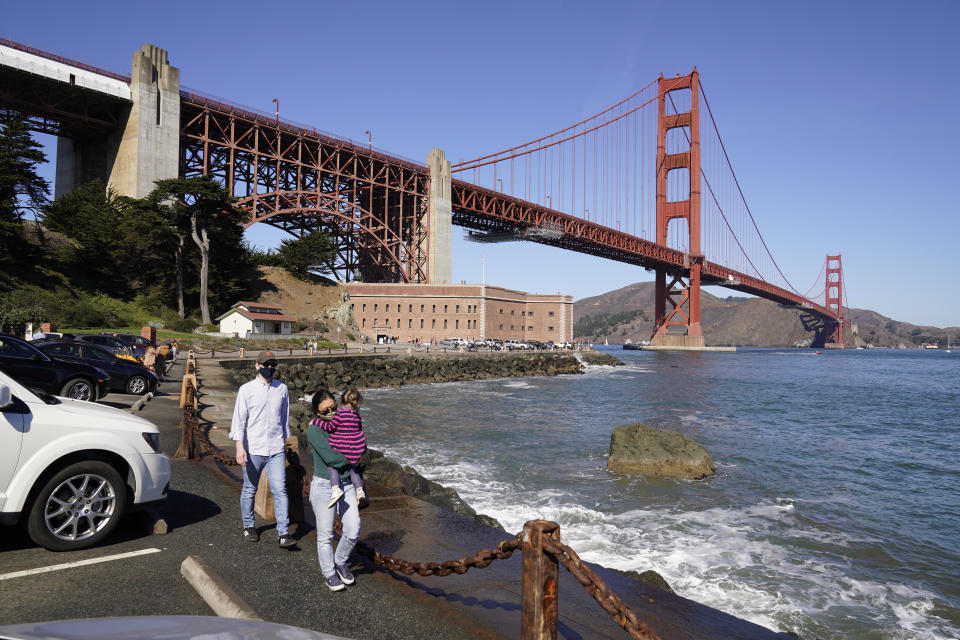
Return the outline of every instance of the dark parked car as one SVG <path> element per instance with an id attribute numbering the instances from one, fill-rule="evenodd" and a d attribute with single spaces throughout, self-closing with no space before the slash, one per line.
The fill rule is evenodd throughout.
<path id="1" fill-rule="evenodd" d="M 109 393 L 110 377 L 103 369 L 85 364 L 56 360 L 41 351 L 24 340 L 5 334 L 0 334 L 0 369 L 28 388 L 37 389 L 46 393 L 82 400 L 93 401 Z"/>
<path id="2" fill-rule="evenodd" d="M 128 394 L 143 395 L 156 389 L 158 377 L 142 365 L 117 357 L 109 351 L 98 346 L 76 341 L 42 342 L 36 345 L 39 350 L 58 360 L 88 364 L 105 370 L 110 376 L 111 383 L 110 388 L 113 392 Z"/>
<path id="3" fill-rule="evenodd" d="M 145 352 L 145 347 L 132 344 L 126 341 L 111 335 L 95 334 L 77 334 L 74 338 L 75 340 L 99 346 L 118 356 L 134 356 L 142 358 Z"/>

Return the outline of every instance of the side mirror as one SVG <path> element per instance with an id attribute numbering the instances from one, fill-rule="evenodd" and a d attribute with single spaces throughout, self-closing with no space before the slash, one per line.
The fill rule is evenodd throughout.
<path id="1" fill-rule="evenodd" d="M 13 401 L 11 391 L 9 387 L 4 384 L 0 384 L 0 409 L 4 409 L 12 405 Z"/>

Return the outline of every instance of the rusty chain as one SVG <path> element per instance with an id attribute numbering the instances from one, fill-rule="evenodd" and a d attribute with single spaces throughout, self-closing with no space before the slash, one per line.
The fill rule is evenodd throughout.
<path id="1" fill-rule="evenodd" d="M 630 609 L 580 558 L 572 548 L 548 536 L 543 536 L 542 541 L 543 547 L 557 559 L 599 604 L 635 640 L 662 640 L 659 636 Z M 445 576 L 452 574 L 465 574 L 471 568 L 481 569 L 487 567 L 495 560 L 509 558 L 522 544 L 522 532 L 509 539 L 501 541 L 495 549 L 482 549 L 472 556 L 440 562 L 412 562 L 384 554 L 362 541 L 357 541 L 354 551 L 359 555 L 367 558 L 375 564 L 404 575 Z M 211 441 L 199 424 L 193 405 L 197 389 L 188 383 L 184 411 L 184 418 L 206 452 L 222 464 L 229 466 L 240 466 L 236 459 L 222 453 Z M 308 496 L 311 478 L 303 477 L 303 494 Z M 342 535 L 341 522 L 337 519 L 333 529 L 338 536 Z"/>
<path id="2" fill-rule="evenodd" d="M 660 636 L 655 633 L 650 627 L 640 620 L 632 610 L 612 591 L 607 586 L 603 580 L 584 563 L 573 549 L 559 541 L 548 536 L 543 536 L 542 541 L 543 547 L 557 559 L 581 584 L 605 611 L 612 615 L 617 624 L 627 631 L 636 640 L 661 640 Z"/>
<path id="3" fill-rule="evenodd" d="M 194 402 L 196 398 L 197 390 L 192 384 L 187 384 L 183 419 L 188 427 L 197 438 L 202 448 L 217 461 L 227 466 L 240 466 L 236 459 L 226 455 L 210 441 L 208 435 L 200 425 L 194 407 Z"/>
<path id="4" fill-rule="evenodd" d="M 472 556 L 441 562 L 411 562 L 381 553 L 362 541 L 357 541 L 354 551 L 360 555 L 369 559 L 375 564 L 405 575 L 411 575 L 415 573 L 421 576 L 446 576 L 452 573 L 464 574 L 471 568 L 483 569 L 495 560 L 509 558 L 521 545 L 522 534 L 518 534 L 512 538 L 500 542 L 495 549 L 482 549 Z M 336 535 L 342 535 L 338 521 L 335 526 Z"/>

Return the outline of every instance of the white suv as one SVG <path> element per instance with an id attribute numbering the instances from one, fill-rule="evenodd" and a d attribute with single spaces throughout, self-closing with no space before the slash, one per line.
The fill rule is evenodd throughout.
<path id="1" fill-rule="evenodd" d="M 30 536 L 37 544 L 56 551 L 82 549 L 98 543 L 112 532 L 129 506 L 165 499 L 169 487 L 171 464 L 169 458 L 159 452 L 159 429 L 149 421 L 115 408 L 30 391 L 0 371 L 0 524 L 11 525 L 23 521 Z"/>

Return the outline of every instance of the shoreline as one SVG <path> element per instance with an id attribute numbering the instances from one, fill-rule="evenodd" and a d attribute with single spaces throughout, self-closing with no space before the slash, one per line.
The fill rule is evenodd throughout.
<path id="1" fill-rule="evenodd" d="M 639 580 L 636 572 L 613 569 L 594 563 L 588 563 L 618 595 L 624 599 L 639 616 L 648 617 L 651 623 L 670 637 L 685 638 L 787 638 L 791 637 L 681 596 L 676 595 L 665 589 L 670 586 L 648 574 Z M 473 541 L 467 549 L 473 554 L 476 542 L 488 547 L 495 546 L 507 534 L 493 525 L 500 524 L 472 517 L 467 517 L 421 496 L 410 495 L 400 490 L 379 485 L 375 490 L 383 491 L 394 496 L 384 495 L 372 504 L 372 509 L 364 512 L 367 518 L 373 518 L 368 534 L 373 536 L 373 540 L 386 543 L 389 547 L 398 544 L 412 528 L 419 529 L 427 523 L 419 521 L 417 514 L 424 509 L 433 509 L 439 515 L 431 517 L 431 522 L 438 517 L 434 526 L 427 525 L 427 537 L 434 542 L 423 549 L 417 542 L 411 553 L 404 552 L 405 545 L 391 547 L 402 557 L 408 556 L 421 557 L 425 551 L 429 554 L 449 545 L 450 541 L 467 534 Z M 232 366 L 220 368 L 222 373 L 214 376 L 229 384 L 231 394 L 222 396 L 217 404 L 222 406 L 214 411 L 220 414 L 220 420 L 229 419 L 229 414 L 224 415 L 224 407 L 232 402 L 236 389 L 234 376 L 239 368 L 236 361 L 231 361 Z M 495 587 L 496 600 L 510 601 L 519 594 L 519 574 L 511 570 L 508 577 L 497 579 L 506 581 L 502 585 Z M 419 472 L 408 466 L 413 484 L 423 483 L 440 494 L 453 494 L 464 507 L 473 511 L 472 507 L 463 502 L 455 490 L 423 477 Z M 468 604 L 460 605 L 497 627 L 513 615 L 505 611 L 487 611 Z M 447 382 L 497 378 L 536 377 L 543 375 L 560 375 L 556 372 L 546 374 L 513 370 L 496 376 L 477 377 L 472 375 L 443 380 Z M 584 616 L 584 621 L 599 616 L 595 624 L 605 625 L 602 609 L 597 608 L 590 598 L 588 603 L 570 611 L 567 615 Z M 572 604 L 585 594 L 568 572 L 561 572 L 562 581 L 574 584 L 572 593 L 565 591 L 564 601 Z M 597 362 L 590 355 L 582 362 L 575 358 L 570 358 L 576 363 L 576 372 L 582 372 L 583 364 L 623 364 L 608 354 L 592 352 L 604 360 L 609 357 L 610 361 Z M 418 579 L 417 583 L 427 590 L 444 589 L 444 584 L 450 584 L 450 578 L 440 579 L 436 584 L 430 579 Z M 401 497 L 405 500 L 413 500 L 424 507 L 401 508 L 402 502 L 397 502 Z M 463 588 L 476 588 L 476 578 L 464 577 Z M 458 354 L 452 357 L 447 356 L 448 361 L 464 361 L 477 359 Z M 377 367 L 400 361 L 394 357 L 377 355 L 381 358 L 391 358 L 386 362 L 379 360 Z M 513 362 L 536 359 L 538 354 L 531 354 L 527 357 L 509 358 Z M 383 519 L 388 528 L 382 531 L 374 523 Z M 399 461 L 391 460 L 401 471 L 405 468 Z M 584 632 L 596 627 L 592 622 L 583 628 Z M 486 573 L 480 584 L 485 584 L 487 579 L 494 574 Z M 299 405 L 308 409 L 307 403 L 293 402 L 294 406 Z M 281 368 L 292 361 L 280 359 Z M 516 586 L 502 590 L 516 579 Z M 225 437 L 225 430 L 218 428 L 221 437 Z M 323 368 L 335 364 L 327 360 Z M 391 542 L 396 535 L 401 535 L 400 540 Z M 297 392 L 292 390 L 294 397 L 300 398 Z M 396 515 L 387 515 L 388 511 L 394 511 Z M 391 386 L 402 387 L 404 382 Z M 199 372 L 203 378 L 203 366 Z M 428 384 L 434 381 L 423 380 Z M 493 572 L 498 575 L 502 570 Z M 440 513 L 449 514 L 443 517 Z"/>

